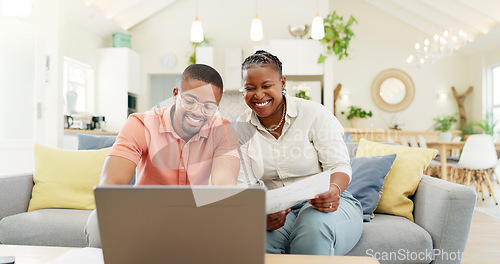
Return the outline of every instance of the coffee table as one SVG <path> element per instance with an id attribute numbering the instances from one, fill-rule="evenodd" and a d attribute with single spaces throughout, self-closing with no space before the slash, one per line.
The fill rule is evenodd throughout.
<path id="1" fill-rule="evenodd" d="M 16 260 L 15 264 L 40 264 L 48 262 L 74 249 L 78 249 L 80 248 L 60 247 L 25 246 L 13 245 L 0 245 L 0 256 L 15 256 Z M 265 259 L 265 264 L 297 264 L 301 263 L 316 264 L 375 264 L 380 263 L 374 258 L 366 257 L 344 256 L 321 256 L 299 255 L 286 255 L 266 254 Z"/>

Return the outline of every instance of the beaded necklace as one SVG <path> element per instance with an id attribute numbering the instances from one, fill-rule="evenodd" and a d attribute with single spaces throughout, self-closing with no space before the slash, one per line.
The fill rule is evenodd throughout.
<path id="1" fill-rule="evenodd" d="M 264 127 L 267 131 L 272 132 L 273 132 L 280 128 L 283 123 L 284 119 L 285 119 L 286 111 L 286 103 L 287 102 L 283 101 L 283 113 L 280 121 L 277 126 L 273 127 L 275 128 L 270 128 Z"/>

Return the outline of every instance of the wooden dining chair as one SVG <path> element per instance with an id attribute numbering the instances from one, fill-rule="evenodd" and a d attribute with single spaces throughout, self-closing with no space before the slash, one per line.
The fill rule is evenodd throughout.
<path id="1" fill-rule="evenodd" d="M 427 148 L 427 142 L 425 138 L 421 135 L 419 135 L 417 136 L 418 140 L 418 141 L 420 148 Z"/>
<path id="2" fill-rule="evenodd" d="M 459 149 L 452 149 L 450 154 L 450 157 L 447 159 L 454 159 L 458 160 L 459 159 L 461 150 Z M 455 142 L 459 142 L 461 141 L 461 137 L 455 137 L 450 141 Z"/>
<path id="3" fill-rule="evenodd" d="M 410 145 L 410 147 L 415 148 L 419 148 L 419 145 L 415 137 L 413 136 L 409 136 L 408 138 Z"/>
<path id="4" fill-rule="evenodd" d="M 441 165 L 440 161 L 434 160 L 432 160 L 429 164 L 425 172 L 425 174 L 433 177 L 441 178 Z M 421 135 L 419 135 L 417 136 L 418 142 L 418 146 L 421 148 L 427 148 L 427 142 L 425 138 Z M 410 143 L 412 141 L 411 137 L 410 139 Z"/>
<path id="5" fill-rule="evenodd" d="M 408 147 L 409 145 L 409 144 L 406 138 L 402 136 L 398 137 L 400 138 L 400 145 Z"/>

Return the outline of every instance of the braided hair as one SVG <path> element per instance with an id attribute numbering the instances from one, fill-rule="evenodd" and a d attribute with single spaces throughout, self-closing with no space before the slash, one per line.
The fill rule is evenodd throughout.
<path id="1" fill-rule="evenodd" d="M 271 67 L 279 73 L 280 79 L 282 75 L 282 64 L 278 57 L 266 51 L 262 50 L 258 50 L 252 55 L 246 58 L 242 65 L 242 71 L 251 68 L 258 66 L 269 66 Z"/>

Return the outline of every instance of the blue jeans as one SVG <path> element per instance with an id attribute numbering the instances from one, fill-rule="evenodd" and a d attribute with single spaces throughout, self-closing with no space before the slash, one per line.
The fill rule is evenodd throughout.
<path id="1" fill-rule="evenodd" d="M 344 255 L 350 251 L 358 242 L 361 236 L 363 228 L 362 209 L 360 202 L 355 199 L 349 192 L 345 191 L 340 198 L 340 204 L 337 211 L 330 213 L 326 213 L 315 210 L 311 206 L 307 201 L 302 202 L 292 207 L 292 211 L 287 216 L 284 226 L 273 231 L 267 231 L 266 240 L 266 252 L 277 254 L 297 254 L 320 255 Z"/>

